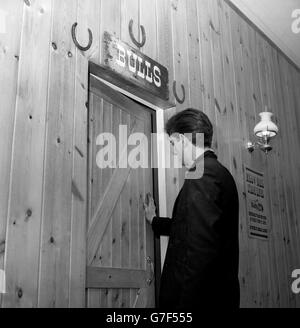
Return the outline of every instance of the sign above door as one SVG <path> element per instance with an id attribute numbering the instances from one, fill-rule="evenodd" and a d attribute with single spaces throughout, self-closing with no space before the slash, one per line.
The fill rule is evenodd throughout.
<path id="1" fill-rule="evenodd" d="M 105 67 L 115 73 L 121 78 L 137 88 L 142 89 L 165 101 L 169 101 L 169 80 L 167 68 L 158 63 L 141 52 L 115 37 L 107 32 L 105 32 L 104 35 L 103 62 Z"/>

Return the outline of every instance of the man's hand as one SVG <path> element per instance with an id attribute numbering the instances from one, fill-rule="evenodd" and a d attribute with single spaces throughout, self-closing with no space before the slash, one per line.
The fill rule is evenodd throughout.
<path id="1" fill-rule="evenodd" d="M 145 213 L 145 217 L 147 221 L 151 224 L 152 224 L 153 219 L 156 215 L 156 208 L 154 200 L 151 194 L 147 192 L 146 199 L 143 205 Z"/>

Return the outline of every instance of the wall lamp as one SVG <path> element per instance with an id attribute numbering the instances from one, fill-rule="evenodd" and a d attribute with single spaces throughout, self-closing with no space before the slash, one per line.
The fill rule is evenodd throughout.
<path id="1" fill-rule="evenodd" d="M 266 111 L 259 114 L 261 118 L 261 121 L 255 126 L 254 131 L 255 136 L 259 139 L 255 142 L 248 142 L 247 144 L 247 148 L 250 153 L 252 153 L 255 149 L 259 148 L 260 149 L 267 154 L 272 150 L 272 146 L 270 144 L 270 140 L 277 136 L 279 130 L 276 124 L 272 121 L 272 116 L 274 115 L 270 112 Z"/>

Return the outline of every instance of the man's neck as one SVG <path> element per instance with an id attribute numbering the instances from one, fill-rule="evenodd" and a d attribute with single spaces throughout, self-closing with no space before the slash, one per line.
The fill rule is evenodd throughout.
<path id="1" fill-rule="evenodd" d="M 205 146 L 204 153 L 208 151 L 214 152 L 214 150 L 212 148 L 206 147 Z"/>
<path id="2" fill-rule="evenodd" d="M 199 155 L 196 158 L 190 165 L 186 166 L 186 167 L 188 170 L 192 168 L 195 164 L 207 151 L 211 151 L 214 152 L 214 150 L 213 149 L 209 147 L 205 147 L 204 149 L 197 148 L 196 153 Z"/>

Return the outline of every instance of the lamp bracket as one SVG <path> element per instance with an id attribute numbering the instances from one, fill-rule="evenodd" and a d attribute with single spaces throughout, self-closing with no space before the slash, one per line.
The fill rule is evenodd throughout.
<path id="1" fill-rule="evenodd" d="M 259 149 L 266 153 L 266 154 L 270 152 L 273 148 L 272 147 L 269 143 L 269 140 L 265 140 L 267 141 L 264 143 L 258 141 L 253 143 L 254 142 L 248 142 L 246 147 L 251 154 L 252 152 L 253 154 L 254 150 Z"/>

